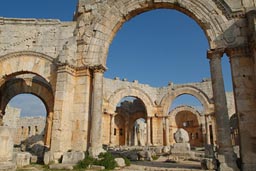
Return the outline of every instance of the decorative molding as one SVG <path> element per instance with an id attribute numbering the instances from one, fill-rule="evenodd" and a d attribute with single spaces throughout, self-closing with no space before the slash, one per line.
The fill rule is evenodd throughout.
<path id="1" fill-rule="evenodd" d="M 18 57 L 25 56 L 36 57 L 48 60 L 49 61 L 55 63 L 56 59 L 42 53 L 37 52 L 33 51 L 18 51 L 20 52 L 16 52 L 5 54 L 7 55 L 0 56 L 0 62 L 5 60 Z"/>
<path id="2" fill-rule="evenodd" d="M 250 57 L 250 53 L 251 54 L 249 46 L 240 46 L 238 47 L 226 48 L 225 53 L 226 51 L 226 53 L 229 58 L 240 57 Z"/>
<path id="3" fill-rule="evenodd" d="M 211 60 L 215 58 L 221 58 L 223 56 L 224 52 L 224 48 L 220 48 L 216 49 L 212 49 L 207 51 L 207 58 Z"/>

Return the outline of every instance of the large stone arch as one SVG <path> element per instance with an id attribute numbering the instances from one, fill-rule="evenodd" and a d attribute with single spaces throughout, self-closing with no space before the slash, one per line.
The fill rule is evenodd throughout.
<path id="1" fill-rule="evenodd" d="M 41 53 L 30 51 L 20 51 L 22 52 L 17 52 L 6 54 L 8 55 L 0 56 L 0 68 L 1 68 L 0 72 L 0 76 L 1 80 L 0 81 L 0 85 L 4 83 L 5 81 L 7 76 L 14 76 L 21 73 L 33 73 L 38 75 L 44 78 L 54 87 L 56 79 L 56 71 L 57 67 L 55 61 L 55 59 L 51 57 Z"/>
<path id="2" fill-rule="evenodd" d="M 163 114 L 166 115 L 169 113 L 169 108 L 172 104 L 173 100 L 182 95 L 186 94 L 191 95 L 198 99 L 203 106 L 204 110 L 203 113 L 206 114 L 212 113 L 214 111 L 213 104 L 211 104 L 210 98 L 201 90 L 195 87 L 191 86 L 185 86 L 177 88 L 175 90 L 169 93 L 168 93 L 162 98 L 161 105 L 163 108 Z"/>
<path id="3" fill-rule="evenodd" d="M 109 46 L 117 32 L 125 22 L 138 15 L 144 12 L 156 9 L 164 8 L 177 10 L 187 15 L 196 21 L 204 31 L 209 43 L 211 49 L 224 47 L 225 43 L 221 37 L 224 31 L 232 24 L 223 13 L 219 6 L 213 1 L 205 1 L 197 0 L 189 1 L 177 0 L 179 1 L 168 0 L 163 2 L 147 1 L 146 0 L 140 1 L 130 1 L 126 0 L 120 1 L 107 1 L 104 3 L 93 2 L 90 6 L 87 1 L 80 0 L 79 5 L 77 19 L 80 25 L 86 25 L 78 29 L 78 35 L 84 42 L 79 49 L 79 53 L 87 53 L 82 56 L 87 56 L 82 61 L 86 63 L 97 63 L 105 65 Z M 93 32 L 88 33 L 84 27 L 92 28 Z M 228 24 L 221 24 L 223 23 L 230 23 Z"/>
<path id="4" fill-rule="evenodd" d="M 125 88 L 117 90 L 108 98 L 108 108 L 107 108 L 109 113 L 115 113 L 116 107 L 116 105 L 120 102 L 122 98 L 130 96 L 139 98 L 144 104 L 147 112 L 148 117 L 149 116 L 154 115 L 154 108 L 152 99 L 142 90 L 138 88 L 134 87 L 129 87 L 131 88 Z"/>
<path id="5" fill-rule="evenodd" d="M 47 119 L 45 133 L 45 142 L 44 142 L 47 147 L 50 147 L 51 139 L 51 135 L 54 105 L 54 96 L 53 91 L 50 84 L 43 78 L 35 74 L 26 72 L 24 73 L 14 73 L 10 76 L 7 76 L 8 79 L 1 85 L 0 90 L 0 110 L 4 115 L 6 107 L 10 100 L 17 95 L 22 94 L 31 94 L 36 96 L 44 103 L 47 113 Z"/>

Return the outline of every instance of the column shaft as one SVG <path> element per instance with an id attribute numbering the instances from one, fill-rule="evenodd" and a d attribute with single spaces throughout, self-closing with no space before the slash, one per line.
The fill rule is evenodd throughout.
<path id="1" fill-rule="evenodd" d="M 235 160 L 233 157 L 233 151 L 231 143 L 231 136 L 230 132 L 229 119 L 227 106 L 226 97 L 224 86 L 224 83 L 222 71 L 221 58 L 223 54 L 223 50 L 222 49 L 218 49 L 214 51 L 208 51 L 208 57 L 210 60 L 210 67 L 212 83 L 213 95 L 214 99 L 215 113 L 217 128 L 217 133 L 218 155 L 218 159 L 220 163 L 220 167 L 219 170 L 222 171 L 230 171 L 237 170 L 237 168 Z"/>
<path id="2" fill-rule="evenodd" d="M 170 135 L 169 132 L 169 119 L 167 116 L 165 119 L 165 136 L 166 142 L 166 146 L 170 146 L 169 135 Z"/>
<path id="3" fill-rule="evenodd" d="M 151 120 L 149 116 L 147 119 L 147 144 L 148 146 L 152 145 L 151 142 Z"/>
<path id="4" fill-rule="evenodd" d="M 91 156 L 95 157 L 102 152 L 103 152 L 102 145 L 102 121 L 102 117 L 103 109 L 102 111 L 103 97 L 103 73 L 105 70 L 100 66 L 95 66 L 97 67 L 93 68 L 93 89 L 92 100 L 91 119 L 91 138 L 90 154 Z"/>

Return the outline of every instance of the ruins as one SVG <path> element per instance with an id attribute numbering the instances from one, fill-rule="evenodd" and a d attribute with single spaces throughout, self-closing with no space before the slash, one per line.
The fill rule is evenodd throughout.
<path id="1" fill-rule="evenodd" d="M 11 98 L 22 93 L 28 93 L 38 96 L 43 102 L 47 110 L 44 145 L 49 149 L 51 161 L 58 161 L 68 150 L 81 151 L 89 151 L 92 156 L 96 156 L 103 151 L 102 145 L 132 145 L 136 142 L 132 136 L 136 133 L 132 129 L 136 120 L 142 118 L 145 122 L 145 131 L 146 137 L 137 141 L 138 144 L 150 146 L 169 146 L 175 143 L 173 135 L 180 126 L 188 132 L 193 146 L 203 146 L 210 143 L 217 147 L 217 158 L 220 164 L 219 171 L 238 171 L 232 146 L 237 143 L 240 147 L 241 171 L 256 171 L 255 131 L 256 91 L 255 86 L 256 30 L 256 0 L 157 0 L 149 1 L 107 0 L 97 1 L 79 0 L 73 22 L 62 22 L 58 20 L 38 19 L 0 18 L 0 113 L 1 119 L 0 124 L 4 125 L 2 118 L 5 114 L 7 105 Z M 175 9 L 187 15 L 196 21 L 204 31 L 209 43 L 209 50 L 205 53 L 210 63 L 211 80 L 206 80 L 199 83 L 177 84 L 171 84 L 165 87 L 156 88 L 141 84 L 137 81 L 130 82 L 117 79 L 111 80 L 104 77 L 109 46 L 121 26 L 130 19 L 144 12 L 160 8 Z M 229 57 L 231 68 L 234 94 L 233 101 L 229 93 L 225 93 L 221 62 L 224 53 Z M 203 106 L 203 112 L 188 106 L 180 106 L 170 112 L 169 107 L 175 99 L 184 94 L 188 94 L 197 98 Z M 124 106 L 116 106 L 125 97 L 134 97 L 138 100 L 125 106 L 134 109 L 127 112 Z M 0 129 L 0 137 L 6 137 L 8 130 L 3 125 Z M 230 122 L 231 114 L 235 116 L 236 126 L 230 130 Z M 1 162 L 6 162 L 10 159 L 8 157 Z M 189 124 L 196 127 L 190 128 Z M 0 142 L 1 147 L 5 142 Z"/>

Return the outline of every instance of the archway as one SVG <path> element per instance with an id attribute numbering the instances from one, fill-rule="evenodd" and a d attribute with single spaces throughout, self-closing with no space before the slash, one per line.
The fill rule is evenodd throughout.
<path id="1" fill-rule="evenodd" d="M 136 97 L 129 96 L 122 98 L 116 106 L 115 114 L 111 117 L 112 120 L 110 126 L 110 142 L 112 146 L 124 146 L 122 145 L 131 146 L 140 144 L 144 146 L 146 144 L 144 143 L 138 143 L 137 135 L 135 129 L 135 123 L 137 123 L 137 120 L 143 118 L 145 121 L 147 117 L 147 110 L 146 110 L 144 102 L 140 99 Z M 146 142 L 146 138 L 148 137 L 144 137 L 143 141 Z"/>
<path id="2" fill-rule="evenodd" d="M 0 100 L 0 109 L 2 114 L 5 114 L 8 103 L 15 97 L 22 94 L 30 94 L 35 96 L 40 99 L 43 104 L 44 104 L 46 112 L 45 127 L 40 130 L 44 129 L 44 133 L 43 148 L 50 148 L 51 142 L 51 134 L 53 114 L 54 100 L 53 92 L 50 84 L 42 77 L 41 76 L 34 73 L 28 72 L 17 72 L 19 73 L 14 73 L 6 76 L 5 80 L 2 84 L 0 88 L 1 99 Z M 40 134 L 39 131 L 39 127 L 35 127 L 38 125 L 28 125 L 26 129 L 26 139 L 31 133 L 31 135 L 37 132 Z M 24 133 L 25 128 L 23 125 L 23 135 Z"/>

